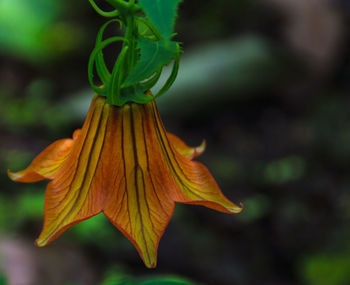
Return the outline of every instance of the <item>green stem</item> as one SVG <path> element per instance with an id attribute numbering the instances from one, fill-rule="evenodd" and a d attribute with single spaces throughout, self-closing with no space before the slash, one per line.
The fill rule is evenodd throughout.
<path id="1" fill-rule="evenodd" d="M 119 55 L 112 72 L 111 79 L 109 83 L 107 94 L 107 102 L 114 105 L 121 106 L 120 92 L 121 90 L 120 86 L 121 86 L 123 75 L 124 74 L 123 69 L 124 62 L 126 55 L 128 51 L 128 47 L 126 45 L 126 47 L 122 49 L 121 53 Z"/>
<path id="2" fill-rule="evenodd" d="M 128 74 L 131 71 L 135 65 L 137 53 L 137 44 L 136 40 L 138 35 L 138 31 L 136 29 L 136 25 L 134 15 L 130 15 L 127 20 L 127 22 L 128 28 L 126 33 L 126 37 L 130 42 L 130 47 L 128 57 L 128 59 L 126 63 L 127 64 L 126 69 Z"/>
<path id="3" fill-rule="evenodd" d="M 125 15 L 128 14 L 134 14 L 138 12 L 142 11 L 142 8 L 139 6 L 135 4 L 135 1 L 131 1 L 128 3 L 124 1 L 120 0 L 105 0 L 113 6 L 123 14 Z"/>

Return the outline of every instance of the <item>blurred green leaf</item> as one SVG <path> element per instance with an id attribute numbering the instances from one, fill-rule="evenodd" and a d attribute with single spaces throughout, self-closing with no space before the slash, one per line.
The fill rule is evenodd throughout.
<path id="1" fill-rule="evenodd" d="M 301 268 L 302 275 L 307 284 L 312 285 L 343 285 L 350 284 L 350 256 L 339 255 L 321 254 L 306 258 Z"/>
<path id="2" fill-rule="evenodd" d="M 160 0 L 139 0 L 139 4 L 144 10 L 147 16 L 152 22 L 153 24 L 164 38 L 167 39 L 171 38 L 173 32 L 177 11 L 177 7 L 181 0 L 166 0 L 168 1 Z"/>
<path id="3" fill-rule="evenodd" d="M 16 56 L 24 57 L 28 60 L 38 62 L 43 62 L 56 57 L 65 52 L 70 51 L 78 46 L 83 37 L 80 29 L 68 23 L 63 22 L 59 22 L 59 17 L 64 5 L 64 1 L 48 0 L 0 0 L 0 52 L 10 53 Z"/>
<path id="4" fill-rule="evenodd" d="M 6 231 L 7 229 L 9 213 L 8 201 L 5 197 L 1 196 L 0 197 L 0 230 L 2 231 Z"/>
<path id="5" fill-rule="evenodd" d="M 265 179 L 268 183 L 275 184 L 281 184 L 289 182 L 298 180 L 305 174 L 306 168 L 304 158 L 296 156 L 291 156 L 282 159 L 270 162 L 265 168 L 264 173 Z"/>
<path id="6" fill-rule="evenodd" d="M 7 151 L 3 153 L 1 151 L 2 158 L 3 158 L 6 169 L 9 169 L 13 171 L 17 171 L 22 169 L 26 167 L 30 162 L 33 158 L 33 154 L 29 152 L 17 150 L 7 150 Z"/>
<path id="7" fill-rule="evenodd" d="M 135 285 L 194 285 L 195 283 L 189 281 L 176 277 L 167 277 L 163 278 L 149 278 L 148 280 L 139 282 L 136 282 Z"/>
<path id="8" fill-rule="evenodd" d="M 148 78 L 155 72 L 159 70 L 162 66 L 168 64 L 172 58 L 176 57 L 177 49 L 177 43 L 173 41 L 168 40 L 154 41 L 150 39 L 145 38 L 141 38 L 138 43 L 140 50 L 141 54 L 140 59 L 137 65 L 131 72 L 126 79 L 124 83 L 124 87 L 130 86 Z"/>
<path id="9" fill-rule="evenodd" d="M 245 209 L 237 218 L 244 222 L 249 223 L 254 222 L 259 219 L 265 217 L 269 210 L 270 202 L 269 200 L 265 195 L 257 194 L 251 197 L 250 197 L 244 201 L 244 205 Z"/>
<path id="10" fill-rule="evenodd" d="M 50 133 L 55 135 L 64 127 L 69 125 L 73 121 L 72 113 L 66 111 L 66 107 L 55 103 L 54 105 L 51 99 L 53 94 L 51 81 L 40 79 L 36 79 L 31 82 L 25 91 L 25 96 L 21 97 L 15 97 L 8 94 L 2 94 L 2 100 L 0 106 L 0 126 L 7 129 L 11 130 L 11 132 L 22 134 L 26 132 L 32 133 L 32 128 L 37 128 L 46 127 Z"/>
<path id="11" fill-rule="evenodd" d="M 109 279 L 104 281 L 101 285 L 194 285 L 196 284 L 192 282 L 178 277 L 156 277 L 144 279 L 139 279 L 128 277 L 122 274 L 119 275 L 117 274 L 112 278 L 110 277 Z"/>
<path id="12" fill-rule="evenodd" d="M 32 219 L 41 218 L 43 214 L 44 200 L 44 191 L 40 191 L 39 189 L 35 189 L 41 192 L 35 193 L 31 192 L 23 193 L 22 194 L 18 196 L 17 207 L 21 213 L 23 213 L 24 214 L 20 216 L 24 219 Z"/>
<path id="13" fill-rule="evenodd" d="M 110 240 L 111 235 L 113 235 L 114 228 L 109 224 L 107 218 L 103 214 L 99 214 L 77 225 L 70 230 L 76 236 L 82 241 L 87 242 L 91 242 L 99 244 L 104 240 Z M 101 243 L 105 245 L 108 246 L 108 244 Z"/>
<path id="14" fill-rule="evenodd" d="M 8 284 L 5 276 L 4 275 L 0 275 L 0 285 L 7 285 Z"/>
<path id="15" fill-rule="evenodd" d="M 124 267 L 119 265 L 115 265 L 106 271 L 106 276 L 103 281 L 100 285 L 195 285 L 195 283 L 180 277 L 176 276 L 155 276 L 144 278 L 139 278 L 133 277 L 127 274 Z"/>
<path id="16" fill-rule="evenodd" d="M 29 1 L 23 0 L 2 0 L 0 3 L 0 38 L 1 50 L 6 49 L 10 52 L 13 48 L 15 52 L 21 53 L 31 58 L 37 55 L 45 56 L 48 53 L 45 45 L 45 29 L 53 22 L 59 10 L 59 1 L 49 0 L 33 0 Z"/>

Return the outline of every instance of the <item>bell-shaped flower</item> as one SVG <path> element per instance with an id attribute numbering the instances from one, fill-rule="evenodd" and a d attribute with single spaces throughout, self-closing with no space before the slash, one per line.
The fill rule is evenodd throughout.
<path id="1" fill-rule="evenodd" d="M 39 154 L 26 169 L 15 173 L 9 171 L 8 175 L 12 180 L 20 182 L 33 182 L 45 179 L 51 180 L 46 189 L 44 208 L 44 223 L 42 231 L 35 244 L 44 247 L 73 225 L 103 212 L 112 223 L 133 243 L 147 267 L 156 267 L 158 244 L 173 213 L 176 202 L 202 205 L 226 213 L 239 213 L 243 209 L 228 200 L 222 193 L 206 167 L 200 163 L 191 160 L 204 151 L 204 144 L 196 148 L 189 147 L 177 137 L 166 132 L 159 115 L 155 101 L 144 104 L 129 103 L 119 107 L 107 103 L 105 97 L 95 96 L 82 129 L 74 132 L 73 139 L 64 139 L 56 141 Z"/>

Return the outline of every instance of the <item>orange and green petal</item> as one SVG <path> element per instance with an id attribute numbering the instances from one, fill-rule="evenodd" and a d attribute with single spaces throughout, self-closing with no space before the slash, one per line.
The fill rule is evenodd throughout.
<path id="1" fill-rule="evenodd" d="M 111 132 L 110 140 L 116 143 L 113 148 L 106 150 L 106 154 L 112 154 L 113 160 L 122 162 L 111 175 L 115 180 L 115 187 L 109 196 L 104 213 L 119 230 L 123 232 L 126 236 L 135 246 L 147 267 L 155 267 L 157 260 L 157 250 L 160 239 L 174 211 L 174 204 L 169 193 L 169 181 L 171 186 L 173 182 L 172 178 L 166 170 L 167 166 L 162 158 L 162 154 L 159 149 L 153 123 L 147 116 L 147 105 L 129 104 L 114 112 L 112 121 L 117 124 L 110 128 L 120 132 Z"/>
<path id="2" fill-rule="evenodd" d="M 45 195 L 44 212 L 44 223 L 42 231 L 35 243 L 39 246 L 45 246 L 71 226 L 81 221 L 89 218 L 101 212 L 105 197 L 102 189 L 103 185 L 96 184 L 104 178 L 96 176 L 97 169 L 101 162 L 100 157 L 105 140 L 106 132 L 106 128 L 112 106 L 105 103 L 105 99 L 100 97 L 95 97 L 93 101 L 80 135 L 77 139 L 67 159 L 56 174 L 55 179 L 48 184 Z"/>
<path id="3" fill-rule="evenodd" d="M 76 130 L 73 135 L 73 139 L 63 139 L 56 141 L 50 145 L 37 156 L 27 168 L 21 171 L 15 172 L 8 171 L 8 175 L 13 181 L 20 182 L 35 182 L 46 179 L 53 179 L 60 167 L 64 162 L 67 158 L 77 137 L 79 136 L 80 130 Z"/>
<path id="4" fill-rule="evenodd" d="M 199 156 L 200 155 L 204 152 L 206 147 L 206 143 L 204 139 L 201 144 L 197 147 L 191 147 L 189 146 L 183 141 L 178 137 L 168 132 L 167 135 L 169 141 L 173 148 L 182 155 L 189 159 L 192 159 Z"/>
<path id="5" fill-rule="evenodd" d="M 69 144 L 69 150 L 55 171 L 45 172 L 47 176 L 53 180 L 48 184 L 45 196 L 44 223 L 42 231 L 36 242 L 37 246 L 45 246 L 71 226 L 102 212 L 135 246 L 147 267 L 156 267 L 157 251 L 160 239 L 174 211 L 175 202 L 198 204 L 227 213 L 238 213 L 242 209 L 226 199 L 205 166 L 191 160 L 204 151 L 205 143 L 196 148 L 189 147 L 177 137 L 165 132 L 154 101 L 143 105 L 132 103 L 119 107 L 109 105 L 103 97 L 95 96 L 93 100 L 82 130 L 71 140 L 58 141 L 47 148 L 45 152 L 61 157 L 63 151 L 56 145 Z M 41 154 L 33 161 L 47 161 L 46 156 Z M 46 162 L 41 165 L 50 165 Z"/>
<path id="6" fill-rule="evenodd" d="M 163 150 L 164 156 L 166 159 L 171 173 L 175 180 L 178 187 L 176 192 L 172 192 L 174 201 L 183 203 L 196 204 L 202 205 L 222 212 L 231 213 L 238 213 L 242 211 L 242 208 L 228 200 L 222 193 L 220 189 L 206 167 L 202 164 L 195 161 L 191 161 L 188 157 L 184 156 L 175 149 L 167 138 L 165 130 L 154 102 L 151 103 L 154 104 L 153 111 L 153 118 L 159 141 Z"/>
<path id="7" fill-rule="evenodd" d="M 110 220 L 135 246 L 147 267 L 156 267 L 157 251 L 159 241 L 172 215 L 174 208 L 174 204 L 167 190 L 168 181 L 173 184 L 173 180 L 167 171 L 162 171 L 167 167 L 157 146 L 157 141 L 152 120 L 146 122 L 142 105 L 132 104 L 119 108 L 106 104 L 104 98 L 97 96 L 92 104 L 80 137 L 74 145 L 70 156 L 47 188 L 45 200 L 45 217 L 43 230 L 36 242 L 37 246 L 44 246 L 53 240 L 71 226 L 103 211 Z M 155 159 L 156 151 L 160 157 L 160 161 Z"/>

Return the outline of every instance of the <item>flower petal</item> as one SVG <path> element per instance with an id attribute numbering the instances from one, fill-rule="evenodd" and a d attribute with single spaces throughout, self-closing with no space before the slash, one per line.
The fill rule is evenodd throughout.
<path id="1" fill-rule="evenodd" d="M 169 167 L 178 187 L 176 192 L 172 192 L 174 200 L 177 202 L 202 205 L 222 212 L 231 213 L 238 213 L 242 211 L 242 208 L 229 201 L 223 194 L 213 178 L 205 166 L 201 163 L 192 161 L 187 157 L 180 154 L 170 143 L 166 135 L 166 131 L 165 130 L 154 102 L 153 102 L 153 119 L 155 123 L 159 139 L 161 145 Z"/>
<path id="2" fill-rule="evenodd" d="M 154 102 L 142 105 L 132 103 L 119 107 L 109 105 L 103 97 L 95 96 L 83 127 L 67 158 L 48 185 L 45 198 L 45 216 L 43 229 L 35 244 L 44 246 L 52 241 L 72 225 L 89 218 L 101 212 L 134 244 L 147 267 L 155 267 L 157 260 L 157 250 L 159 242 L 174 210 L 174 201 L 186 203 L 199 204 L 228 213 L 239 212 L 241 209 L 226 199 L 205 167 L 199 163 L 190 160 L 203 150 L 192 150 L 179 139 L 171 135 L 174 146 L 169 141 L 160 119 Z"/>
<path id="3" fill-rule="evenodd" d="M 205 140 L 197 147 L 191 147 L 189 146 L 178 137 L 171 133 L 167 132 L 167 136 L 169 141 L 176 151 L 177 151 L 182 155 L 192 160 L 194 158 L 200 155 L 204 152 L 206 147 L 206 143 Z"/>
<path id="4" fill-rule="evenodd" d="M 17 172 L 12 172 L 8 170 L 8 175 L 13 181 L 20 182 L 34 182 L 46 179 L 53 179 L 55 175 L 68 156 L 75 140 L 76 140 L 80 133 L 79 129 L 73 133 L 73 139 L 62 139 L 56 141 L 50 145 L 37 156 L 27 168 L 21 171 Z"/>
<path id="5" fill-rule="evenodd" d="M 51 242 L 68 228 L 73 225 L 81 221 L 89 218 L 101 212 L 103 206 L 105 194 L 102 190 L 97 192 L 97 188 L 104 185 L 96 185 L 104 178 L 96 175 L 97 169 L 101 164 L 100 156 L 102 151 L 105 138 L 108 120 L 111 109 L 111 105 L 105 104 L 105 99 L 101 97 L 96 96 L 92 102 L 88 115 L 81 132 L 67 159 L 55 176 L 55 179 L 48 184 L 45 195 L 44 214 L 44 223 L 42 231 L 39 237 L 36 241 L 36 246 L 44 246 Z"/>
<path id="6" fill-rule="evenodd" d="M 152 268 L 156 266 L 158 244 L 174 210 L 174 203 L 169 195 L 167 188 L 175 183 L 167 171 L 163 171 L 167 166 L 158 145 L 157 138 L 152 120 L 148 120 L 144 105 L 130 104 L 123 107 L 119 118 L 111 121 L 122 124 L 111 128 L 121 130 L 121 132 L 111 132 L 108 141 L 113 141 L 115 145 L 109 145 L 106 153 L 110 154 L 112 160 L 123 162 L 111 174 L 114 178 L 114 190 L 109 197 L 104 213 L 119 230 L 134 244 L 146 266 Z M 118 111 L 113 115 L 118 117 Z"/>

